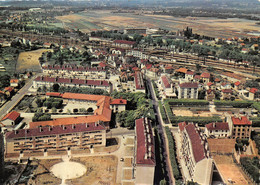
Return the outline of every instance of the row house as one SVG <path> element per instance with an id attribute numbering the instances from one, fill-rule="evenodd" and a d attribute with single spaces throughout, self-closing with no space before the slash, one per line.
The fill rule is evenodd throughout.
<path id="1" fill-rule="evenodd" d="M 135 47 L 133 46 L 137 43 L 136 42 L 123 40 L 114 40 L 112 45 L 115 47 L 124 48 L 130 48 L 128 49 Z"/>
<path id="2" fill-rule="evenodd" d="M 76 87 L 81 88 L 79 87 L 86 88 L 101 89 L 106 91 L 110 93 L 111 89 L 111 85 L 108 81 L 104 80 L 88 80 L 78 79 L 64 78 L 54 77 L 42 76 L 38 76 L 33 82 L 33 86 L 31 86 L 35 89 L 38 89 L 39 87 L 43 88 L 41 87 L 45 86 L 49 88 L 53 86 L 55 84 L 57 84 L 61 86 L 72 87 Z"/>
<path id="3" fill-rule="evenodd" d="M 135 92 L 141 92 L 145 93 L 145 85 L 143 77 L 143 74 L 140 72 L 135 72 L 134 80 L 135 88 Z"/>
<path id="4" fill-rule="evenodd" d="M 147 118 L 142 118 L 135 120 L 135 135 L 136 133 L 135 142 L 135 155 L 134 160 L 135 168 L 135 184 L 138 185 L 149 185 L 154 184 L 154 179 L 156 162 L 155 157 L 155 146 L 152 129 L 151 125 L 151 121 Z"/>
<path id="5" fill-rule="evenodd" d="M 127 53 L 128 56 L 132 56 L 136 57 L 140 59 L 149 59 L 149 55 L 146 54 L 139 50 L 135 49 L 131 50 L 128 50 Z"/>
<path id="6" fill-rule="evenodd" d="M 212 183 L 213 167 L 213 159 L 210 158 L 208 144 L 206 137 L 201 132 L 199 127 L 191 123 L 188 124 L 184 123 L 179 123 L 179 131 L 181 135 L 181 155 L 184 160 L 185 166 L 182 166 L 182 168 L 186 168 L 188 172 L 188 176 L 185 176 L 185 181 L 193 181 L 198 183 L 202 185 L 208 185 Z"/>
<path id="7" fill-rule="evenodd" d="M 20 154 L 32 152 L 44 152 L 62 150 L 73 150 L 84 149 L 101 146 L 106 146 L 106 130 L 104 126 L 100 124 L 96 123 L 87 123 L 73 124 L 73 119 L 69 124 L 58 126 L 50 126 L 26 129 L 22 129 L 9 132 L 6 133 L 6 140 L 5 151 L 7 155 L 16 153 Z"/>
<path id="8" fill-rule="evenodd" d="M 173 83 L 170 79 L 170 78 L 165 75 L 162 75 L 160 79 L 159 78 L 159 83 L 161 86 L 162 93 L 164 98 L 176 98 L 176 94 L 175 89 L 173 85 Z"/>
<path id="9" fill-rule="evenodd" d="M 105 67 L 89 67 L 79 66 L 67 65 L 59 66 L 61 65 L 57 65 L 51 66 L 53 65 L 47 65 L 49 66 L 44 66 L 42 67 L 43 71 L 43 73 L 51 75 L 72 76 L 78 76 L 91 77 L 95 77 L 100 79 L 104 79 L 107 77 L 107 73 L 105 69 Z"/>
<path id="10" fill-rule="evenodd" d="M 178 90 L 178 99 L 198 99 L 198 83 L 192 82 L 186 82 L 178 84 L 177 88 Z"/>

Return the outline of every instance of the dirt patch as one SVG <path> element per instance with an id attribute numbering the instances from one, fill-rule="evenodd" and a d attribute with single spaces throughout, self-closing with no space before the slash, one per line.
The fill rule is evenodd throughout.
<path id="1" fill-rule="evenodd" d="M 233 179 L 231 180 L 235 182 L 232 184 L 243 185 L 250 184 L 246 179 L 245 175 L 243 174 L 242 169 L 239 168 L 233 161 L 233 160 L 232 156 L 224 155 L 214 155 L 213 158 L 214 159 L 218 169 L 220 169 L 219 170 L 225 181 L 226 182 L 228 182 L 228 179 Z"/>
<path id="2" fill-rule="evenodd" d="M 127 138 L 125 144 L 128 145 L 134 145 L 134 139 L 132 138 Z"/>
<path id="3" fill-rule="evenodd" d="M 124 161 L 124 167 L 132 167 L 132 158 L 125 158 Z"/>
<path id="4" fill-rule="evenodd" d="M 77 185 L 87 184 L 94 185 L 92 184 L 99 185 L 97 184 L 115 185 L 119 185 L 116 182 L 117 166 L 118 160 L 116 156 L 96 156 L 77 158 L 72 158 L 70 161 L 74 162 L 78 162 L 86 167 L 87 171 L 84 175 L 76 179 L 68 180 L 66 180 L 66 184 Z M 61 184 L 61 179 L 58 178 L 53 175 L 50 171 L 51 167 L 56 164 L 62 162 L 62 159 L 50 159 L 48 160 L 44 160 L 34 161 L 35 165 L 38 165 L 37 169 L 33 172 L 35 178 L 29 180 L 28 184 L 43 184 L 56 185 Z"/>
<path id="5" fill-rule="evenodd" d="M 40 58 L 43 52 L 51 51 L 53 50 L 47 49 L 39 49 L 34 51 L 24 52 L 20 53 L 17 62 L 16 70 L 17 72 L 32 71 L 41 71 L 41 67 L 39 61 L 39 56 Z"/>
<path id="6" fill-rule="evenodd" d="M 123 175 L 123 179 L 126 180 L 131 180 L 132 178 L 132 169 L 124 169 Z"/>
<path id="7" fill-rule="evenodd" d="M 199 111 L 195 112 L 188 110 L 178 110 L 174 109 L 173 111 L 174 115 L 179 116 L 190 116 L 199 117 L 197 116 L 204 117 L 212 117 L 212 113 L 209 111 Z"/>
<path id="8" fill-rule="evenodd" d="M 86 184 L 86 182 L 88 182 L 87 184 L 101 184 L 112 185 L 116 184 L 117 164 L 118 160 L 116 156 L 94 156 L 94 157 L 74 158 L 70 159 L 73 161 L 78 162 L 86 166 L 87 170 L 86 174 L 83 176 L 77 179 L 69 180 L 65 181 L 68 183 L 70 182 L 71 184 L 76 185 Z"/>

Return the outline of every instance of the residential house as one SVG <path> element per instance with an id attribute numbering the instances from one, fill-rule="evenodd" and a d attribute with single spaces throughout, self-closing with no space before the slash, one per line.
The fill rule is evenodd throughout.
<path id="1" fill-rule="evenodd" d="M 249 91 L 249 95 L 248 99 L 251 100 L 255 100 L 260 98 L 260 91 L 259 90 L 255 88 L 251 88 Z"/>
<path id="2" fill-rule="evenodd" d="M 10 86 L 13 87 L 18 87 L 19 85 L 19 80 L 17 79 L 11 79 L 10 82 Z"/>
<path id="3" fill-rule="evenodd" d="M 213 101 L 215 99 L 216 95 L 215 94 L 215 90 L 209 89 L 206 91 L 206 100 L 209 101 Z"/>
<path id="4" fill-rule="evenodd" d="M 154 184 L 155 166 L 156 166 L 155 155 L 155 146 L 152 129 L 150 120 L 147 118 L 142 118 L 135 120 L 135 132 L 136 136 L 135 145 L 135 153 L 134 162 L 136 170 L 135 171 L 135 184 L 138 185 L 150 185 Z"/>
<path id="5" fill-rule="evenodd" d="M 230 100 L 231 96 L 232 98 L 233 93 L 232 89 L 222 89 L 221 92 L 221 99 L 224 100 Z"/>
<path id="6" fill-rule="evenodd" d="M 185 74 L 185 79 L 189 81 L 192 81 L 194 76 L 194 72 L 192 71 L 187 71 Z"/>
<path id="7" fill-rule="evenodd" d="M 202 80 L 203 80 L 204 83 L 208 83 L 210 80 L 210 73 L 207 73 L 205 72 L 200 75 Z"/>
<path id="8" fill-rule="evenodd" d="M 185 182 L 189 181 L 193 181 L 198 183 L 202 185 L 208 185 L 212 183 L 213 169 L 213 159 L 210 158 L 208 145 L 207 141 L 206 136 L 204 136 L 200 130 L 200 128 L 191 123 L 187 124 L 180 123 L 179 126 L 180 133 L 181 137 L 181 155 L 184 161 L 185 165 L 186 166 L 182 166 L 188 174 L 186 175 L 185 176 Z"/>
<path id="9" fill-rule="evenodd" d="M 204 133 L 205 133 L 207 137 L 212 137 L 212 136 L 216 138 L 226 138 L 232 135 L 232 130 L 229 126 L 227 122 L 212 122 L 214 123 L 210 123 L 205 125 L 205 129 Z"/>
<path id="10" fill-rule="evenodd" d="M 126 110 L 127 100 L 123 99 L 115 99 L 110 102 L 110 107 L 114 113 L 121 112 Z"/>
<path id="11" fill-rule="evenodd" d="M 13 111 L 9 113 L 4 116 L 1 121 L 2 125 L 4 125 L 6 127 L 10 127 L 18 124 L 21 120 L 20 113 L 16 112 L 17 111 Z"/>
<path id="12" fill-rule="evenodd" d="M 198 83 L 192 82 L 184 82 L 186 83 L 182 83 L 177 86 L 178 92 L 178 99 L 198 99 Z"/>
<path id="13" fill-rule="evenodd" d="M 242 90 L 242 86 L 241 82 L 238 81 L 234 83 L 234 88 L 236 91 L 241 90 Z"/>

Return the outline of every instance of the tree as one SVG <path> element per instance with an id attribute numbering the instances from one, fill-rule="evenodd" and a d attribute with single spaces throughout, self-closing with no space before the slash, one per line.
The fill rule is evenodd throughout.
<path id="1" fill-rule="evenodd" d="M 59 92 L 60 85 L 56 83 L 52 85 L 54 86 L 52 87 L 54 91 L 55 92 Z"/>

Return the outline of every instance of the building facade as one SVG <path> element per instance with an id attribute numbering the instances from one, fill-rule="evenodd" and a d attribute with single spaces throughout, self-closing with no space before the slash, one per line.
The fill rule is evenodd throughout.
<path id="1" fill-rule="evenodd" d="M 248 138 L 248 140 L 251 136 L 252 126 L 252 121 L 249 120 L 247 116 L 235 115 L 237 116 L 229 116 L 228 115 L 227 120 L 232 126 L 232 137 L 234 138 L 238 138 L 242 139 L 243 138 Z"/>
<path id="2" fill-rule="evenodd" d="M 207 137 L 213 137 L 211 136 L 218 138 L 226 138 L 231 136 L 232 134 L 232 129 L 230 129 L 228 123 L 226 122 L 215 122 L 217 123 L 213 122 L 215 123 L 210 123 L 205 125 L 205 130 L 204 134 L 205 133 Z"/>
<path id="3" fill-rule="evenodd" d="M 85 149 L 94 147 L 99 146 L 106 146 L 106 130 L 104 126 L 100 124 L 96 123 L 83 123 L 81 124 L 74 124 L 55 126 L 37 127 L 39 128 L 25 129 L 17 130 L 6 133 L 6 144 L 5 148 L 6 154 L 18 153 L 31 152 L 44 151 L 44 152 L 48 151 L 64 149 L 68 150 L 79 149 Z"/>
<path id="4" fill-rule="evenodd" d="M 181 166 L 184 168 L 188 171 L 188 175 L 185 177 L 185 181 L 193 181 L 203 185 L 207 185 L 211 184 L 212 180 L 213 170 L 213 160 L 210 158 L 209 153 L 208 142 L 207 144 L 206 136 L 204 136 L 198 127 L 191 123 L 188 124 L 184 123 L 180 123 L 179 128 L 181 136 L 181 153 L 184 159 L 185 166 Z"/>
<path id="5" fill-rule="evenodd" d="M 198 99 L 198 85 L 197 83 L 187 82 L 186 83 L 182 83 L 178 85 L 178 99 Z"/>

